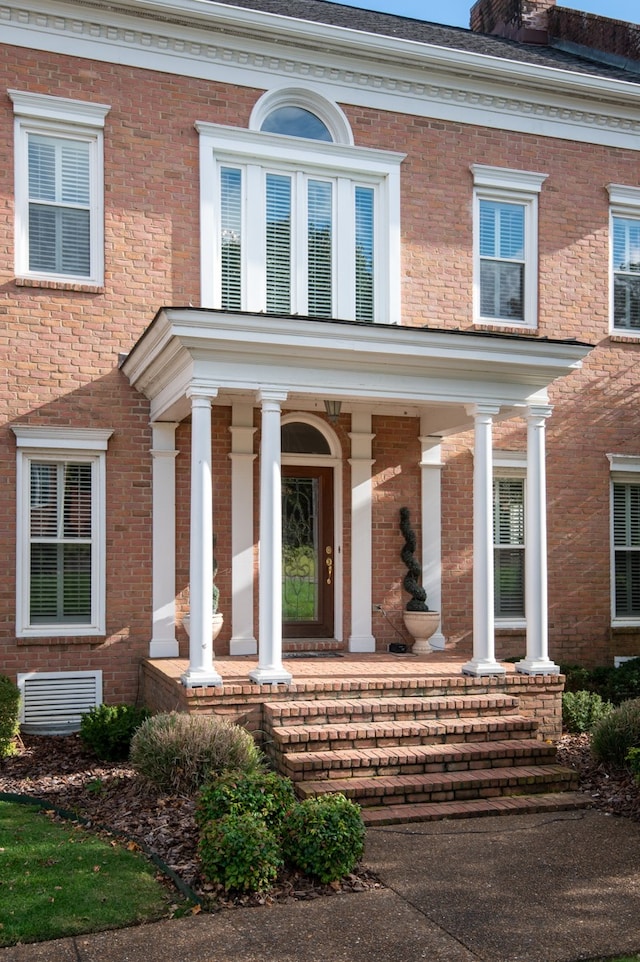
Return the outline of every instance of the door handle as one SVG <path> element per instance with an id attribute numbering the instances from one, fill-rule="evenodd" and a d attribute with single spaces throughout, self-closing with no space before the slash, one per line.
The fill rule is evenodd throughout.
<path id="1" fill-rule="evenodd" d="M 332 582 L 333 563 L 332 554 L 332 550 L 331 546 L 327 546 L 325 549 L 326 556 L 325 561 L 327 578 L 326 579 L 326 584 L 331 586 Z"/>

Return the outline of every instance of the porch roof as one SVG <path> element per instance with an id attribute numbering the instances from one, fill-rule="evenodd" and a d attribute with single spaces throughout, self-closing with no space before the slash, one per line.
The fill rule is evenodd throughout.
<path id="1" fill-rule="evenodd" d="M 152 421 L 181 420 L 190 414 L 190 393 L 210 394 L 217 403 L 254 402 L 259 391 L 277 391 L 288 395 L 282 407 L 322 411 L 324 399 L 341 399 L 345 412 L 364 406 L 373 412 L 426 417 L 429 433 L 443 435 L 467 428 L 472 423 L 466 410 L 470 405 L 487 404 L 500 409 L 500 417 L 513 416 L 527 404 L 548 403 L 547 390 L 552 382 L 578 368 L 592 347 L 582 342 L 486 332 L 441 330 L 428 327 L 409 327 L 186 307 L 162 307 L 123 363 L 122 369 L 132 385 L 150 400 Z"/>

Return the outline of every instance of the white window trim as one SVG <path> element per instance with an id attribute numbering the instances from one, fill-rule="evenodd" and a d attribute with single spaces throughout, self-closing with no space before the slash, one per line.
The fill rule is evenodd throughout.
<path id="1" fill-rule="evenodd" d="M 474 186 L 473 209 L 473 321 L 477 324 L 505 327 L 538 328 L 538 196 L 548 175 L 534 172 L 472 164 L 470 168 L 473 176 Z M 524 320 L 489 317 L 481 315 L 480 266 L 480 204 L 482 200 L 519 204 L 523 206 L 525 215 L 524 238 L 525 248 L 524 265 Z"/>
<path id="2" fill-rule="evenodd" d="M 640 330 L 636 330 L 615 326 L 614 291 L 614 217 L 640 220 L 640 188 L 610 183 L 606 188 L 608 192 L 610 205 L 609 214 L 609 327 L 610 333 L 632 338 L 640 339 Z"/>
<path id="3" fill-rule="evenodd" d="M 14 109 L 15 204 L 15 274 L 20 279 L 51 281 L 63 284 L 79 284 L 89 286 L 102 286 L 104 282 L 104 184 L 103 129 L 110 106 L 45 95 L 8 90 Z M 28 184 L 28 134 L 35 134 L 83 141 L 89 145 L 90 153 L 90 275 L 61 274 L 50 272 L 33 271 L 29 269 L 28 213 L 29 209 Z"/>
<path id="4" fill-rule="evenodd" d="M 493 473 L 494 479 L 507 478 L 518 478 L 524 480 L 524 496 L 526 508 L 527 487 L 526 483 L 527 459 L 525 452 L 493 450 Z M 507 629 L 516 630 L 525 629 L 527 624 L 526 617 L 516 618 L 511 618 L 495 615 L 495 629 Z M 523 549 L 526 553 L 527 538 L 526 523 L 525 523 L 525 541 Z M 495 533 L 494 535 L 494 547 L 495 545 Z"/>
<path id="5" fill-rule="evenodd" d="M 640 617 L 617 617 L 615 603 L 615 553 L 614 530 L 614 508 L 613 487 L 614 483 L 625 483 L 640 484 L 640 456 L 626 455 L 620 455 L 608 452 L 607 457 L 610 464 L 610 564 L 610 593 L 611 627 L 637 627 L 640 623 Z"/>
<path id="6" fill-rule="evenodd" d="M 314 114 L 325 124 L 333 139 L 334 143 L 353 146 L 354 142 L 351 128 L 346 116 L 340 107 L 335 103 L 328 101 L 315 91 L 303 88 L 291 87 L 282 87 L 266 92 L 256 103 L 252 111 L 248 128 L 253 131 L 260 131 L 263 123 L 270 113 L 281 106 L 296 106 L 304 109 Z"/>
<path id="7" fill-rule="evenodd" d="M 400 153 L 266 133 L 196 121 L 195 125 L 200 137 L 201 302 L 203 307 L 221 308 L 221 293 L 217 266 L 219 262 L 216 191 L 219 166 L 243 165 L 247 179 L 260 176 L 260 168 L 281 172 L 303 171 L 306 175 L 335 178 L 339 192 L 342 184 L 375 186 L 375 323 L 400 323 L 400 164 L 406 155 Z M 260 268 L 261 258 L 248 251 L 244 261 L 252 264 L 252 284 L 242 283 L 248 295 L 244 307 L 248 311 L 264 311 L 264 284 L 259 277 L 265 272 Z M 343 300 L 336 302 L 333 313 L 336 318 L 348 320 L 355 318 L 355 287 L 353 281 L 337 274 L 336 291 L 347 293 Z M 245 220 L 244 234 L 248 243 L 261 244 L 259 233 L 246 228 L 246 202 L 242 213 Z M 337 253 L 337 270 L 350 274 L 349 260 Z M 342 199 L 338 196 L 335 201 L 340 209 Z"/>
<path id="8" fill-rule="evenodd" d="M 106 450 L 113 430 L 105 429 L 59 428 L 50 426 L 14 425 L 13 430 L 17 443 L 16 604 L 16 635 L 21 638 L 42 637 L 103 636 L 106 631 Z M 29 465 L 32 459 L 43 459 L 58 462 L 68 460 L 82 460 L 93 464 L 92 485 L 92 515 L 95 526 L 92 536 L 94 544 L 92 559 L 92 615 L 90 623 L 61 625 L 57 624 L 31 626 L 29 622 L 29 552 L 27 547 L 29 536 Z"/>

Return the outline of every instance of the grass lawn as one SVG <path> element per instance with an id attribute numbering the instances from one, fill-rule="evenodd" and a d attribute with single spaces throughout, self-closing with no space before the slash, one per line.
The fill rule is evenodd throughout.
<path id="1" fill-rule="evenodd" d="M 33 806 L 0 801 L 0 946 L 52 939 L 159 919 L 168 916 L 173 894 L 156 880 L 154 868 L 137 851 L 129 851 L 114 840 L 96 836 L 73 823 L 54 822 L 45 813 Z"/>

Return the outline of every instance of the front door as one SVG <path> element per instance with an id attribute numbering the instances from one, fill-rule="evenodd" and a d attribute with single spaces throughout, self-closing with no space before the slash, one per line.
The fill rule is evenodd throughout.
<path id="1" fill-rule="evenodd" d="M 334 560 L 333 527 L 333 469 L 326 467 L 282 466 L 282 483 L 283 568 L 282 573 L 283 637 L 313 637 L 332 638 L 334 634 Z"/>

